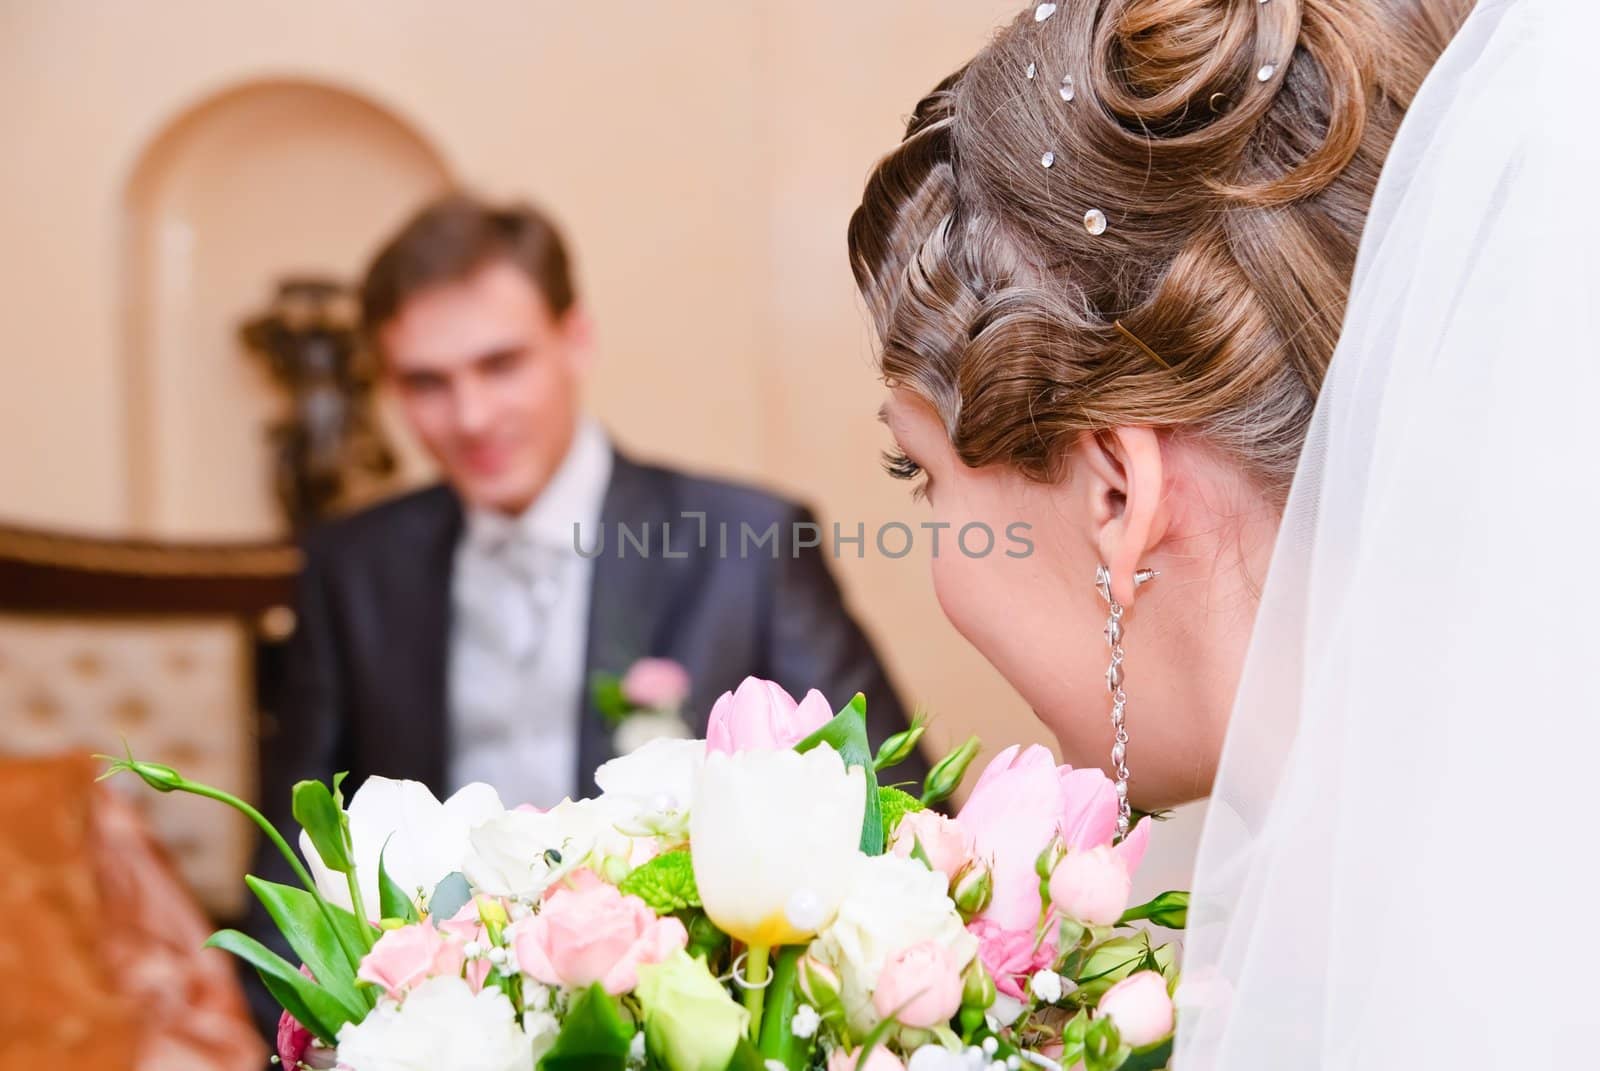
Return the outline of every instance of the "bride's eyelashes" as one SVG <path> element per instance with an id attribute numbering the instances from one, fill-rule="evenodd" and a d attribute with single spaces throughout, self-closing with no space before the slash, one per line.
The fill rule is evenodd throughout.
<path id="1" fill-rule="evenodd" d="M 926 497 L 927 482 L 923 477 L 922 467 L 899 449 L 883 452 L 882 461 L 885 471 L 894 479 L 906 481 L 919 481 L 912 491 L 913 501 L 919 501 Z"/>

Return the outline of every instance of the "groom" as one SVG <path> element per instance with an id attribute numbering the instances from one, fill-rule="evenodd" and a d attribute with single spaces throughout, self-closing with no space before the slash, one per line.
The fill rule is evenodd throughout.
<path id="1" fill-rule="evenodd" d="M 472 780 L 495 784 L 506 803 L 545 806 L 594 790 L 593 770 L 615 752 L 610 729 L 588 698 L 591 674 L 621 674 L 647 655 L 673 659 L 687 670 L 690 686 L 684 709 L 697 735 L 715 698 L 750 674 L 774 680 L 797 697 L 817 687 L 836 708 L 863 691 L 875 743 L 906 726 L 901 706 L 869 641 L 844 606 L 803 507 L 758 490 L 639 462 L 621 453 L 579 405 L 580 388 L 589 360 L 589 324 L 573 287 L 563 243 L 551 222 L 525 206 L 501 208 L 456 194 L 423 208 L 378 254 L 362 287 L 363 324 L 409 424 L 444 475 L 444 482 L 340 521 L 308 537 L 298 596 L 298 625 L 262 744 L 261 800 L 280 829 L 294 829 L 289 803 L 295 782 L 350 771 L 346 797 L 370 774 L 423 781 L 441 796 Z M 258 860 L 264 877 L 286 876 L 270 850 Z M 927 770 L 915 757 L 896 774 L 919 779 Z"/>

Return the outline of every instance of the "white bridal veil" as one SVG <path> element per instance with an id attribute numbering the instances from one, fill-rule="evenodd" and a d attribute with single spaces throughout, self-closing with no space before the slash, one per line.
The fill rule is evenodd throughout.
<path id="1" fill-rule="evenodd" d="M 1360 256 L 1343 336 L 1323 391 L 1278 541 L 1201 846 L 1181 1000 L 1179 1070 L 1600 1067 L 1600 617 L 1600 84 L 1600 5 L 1594 0 L 1483 0 L 1424 86 L 1401 130 L 1379 186 Z"/>

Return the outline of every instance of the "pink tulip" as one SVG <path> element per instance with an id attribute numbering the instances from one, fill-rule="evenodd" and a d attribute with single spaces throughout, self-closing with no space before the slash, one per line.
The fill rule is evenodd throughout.
<path id="1" fill-rule="evenodd" d="M 1026 999 L 1025 986 L 1030 975 L 1055 963 L 1058 949 L 1057 936 L 1053 927 L 1046 931 L 1045 938 L 1037 947 L 1033 929 L 1006 929 L 993 922 L 980 917 L 966 928 L 979 939 L 979 959 L 990 974 L 998 991 L 1016 999 Z"/>
<path id="2" fill-rule="evenodd" d="M 1098 1004 L 1098 1014 L 1112 1019 L 1117 1027 L 1123 1042 L 1135 1048 L 1150 1045 L 1167 1038 L 1174 1030 L 1174 1011 L 1165 980 L 1158 972 L 1146 970 L 1131 975 L 1108 990 Z"/>
<path id="3" fill-rule="evenodd" d="M 1110 844 L 1114 838 L 1119 808 L 1113 782 L 1099 769 L 1090 767 L 1077 769 L 1062 765 L 1058 770 L 1061 795 L 1058 831 L 1065 845 L 1072 850 Z"/>
<path id="4" fill-rule="evenodd" d="M 1112 847 L 1103 846 L 1069 851 L 1052 873 L 1048 886 L 1052 905 L 1064 916 L 1090 926 L 1110 926 L 1116 923 L 1128 906 L 1132 885 L 1130 876 L 1121 856 Z"/>
<path id="5" fill-rule="evenodd" d="M 850 1051 L 842 1049 L 835 1050 L 829 1058 L 828 1071 L 857 1071 L 858 1066 L 864 1071 L 905 1071 L 905 1066 L 895 1055 L 882 1045 L 874 1047 L 863 1065 L 861 1061 L 861 1049 Z"/>
<path id="6" fill-rule="evenodd" d="M 450 940 L 430 923 L 422 922 L 385 932 L 361 961 L 357 978 L 381 986 L 390 998 L 400 1000 L 410 990 L 427 978 L 459 975 L 466 960 L 460 945 Z"/>
<path id="7" fill-rule="evenodd" d="M 1151 819 L 1147 817 L 1140 820 L 1123 840 L 1112 849 L 1121 859 L 1130 876 L 1137 872 L 1147 849 L 1149 840 Z"/>
<path id="8" fill-rule="evenodd" d="M 676 661 L 663 658 L 644 658 L 634 663 L 623 677 L 620 687 L 625 699 L 634 706 L 657 710 L 677 710 L 687 700 L 691 686 L 690 678 L 686 669 Z"/>
<path id="9" fill-rule="evenodd" d="M 673 917 L 658 918 L 640 898 L 623 895 L 611 884 L 584 884 L 581 888 L 561 890 L 547 898 L 539 913 L 513 924 L 507 932 L 521 970 L 543 984 L 582 989 L 598 981 L 609 994 L 616 995 L 630 991 L 636 986 L 638 965 L 658 963 L 687 946 L 687 933 L 682 923 Z"/>
<path id="10" fill-rule="evenodd" d="M 893 853 L 903 857 L 911 857 L 915 847 L 919 843 L 931 866 L 951 880 L 973 857 L 974 837 L 962 824 L 932 811 L 919 811 L 904 815 L 896 826 L 891 846 Z"/>
<path id="11" fill-rule="evenodd" d="M 962 965 L 945 945 L 932 941 L 926 941 L 906 948 L 889 958 L 879 975 L 873 997 L 874 1006 L 882 1018 L 894 1017 L 902 1025 L 919 1028 L 945 1026 L 960 1008 L 963 994 Z"/>
<path id="12" fill-rule="evenodd" d="M 1036 745 L 1023 749 L 1014 745 L 995 757 L 982 774 L 956 820 L 975 837 L 976 855 L 991 862 L 994 885 L 993 899 L 981 916 L 1009 930 L 1034 930 L 1042 908 L 1035 865 L 1039 855 L 1059 836 L 1070 850 L 1110 845 L 1115 833 L 1118 805 L 1113 783 L 1099 770 L 1058 767 L 1048 749 Z M 1137 867 L 1149 830 L 1136 829 L 1122 855 L 1130 873 Z"/>
<path id="13" fill-rule="evenodd" d="M 714 704 L 708 720 L 707 752 L 735 752 L 753 750 L 780 750 L 792 748 L 832 719 L 834 713 L 821 693 L 812 689 L 799 704 L 777 683 L 748 676 L 734 692 L 723 694 Z"/>

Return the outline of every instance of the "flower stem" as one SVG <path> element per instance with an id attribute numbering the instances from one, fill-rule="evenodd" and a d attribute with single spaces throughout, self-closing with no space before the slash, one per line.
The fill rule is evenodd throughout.
<path id="1" fill-rule="evenodd" d="M 348 888 L 355 914 L 358 919 L 366 919 L 365 906 L 359 883 L 357 869 L 353 863 L 346 875 Z M 363 926 L 362 930 L 364 942 L 367 950 L 371 949 L 376 942 L 376 935 L 370 926 Z M 353 849 L 351 855 L 353 860 Z"/>
<path id="2" fill-rule="evenodd" d="M 314 880 L 294 852 L 273 825 L 255 808 L 237 797 L 207 785 L 180 779 L 173 785 L 174 789 L 217 801 L 233 808 L 248 817 L 276 847 L 289 863 L 297 877 L 314 899 L 325 922 L 345 953 L 353 972 L 358 969 L 366 949 L 352 948 L 344 939 L 334 917 L 331 907 L 321 893 Z M 364 909 L 358 901 L 353 901 L 356 905 L 355 916 L 365 927 Z"/>
<path id="3" fill-rule="evenodd" d="M 766 989 L 769 979 L 770 946 L 760 945 L 750 945 L 747 950 L 745 971 L 744 1004 L 750 1015 L 750 1036 L 752 1041 L 759 1041 L 765 1002 Z"/>

